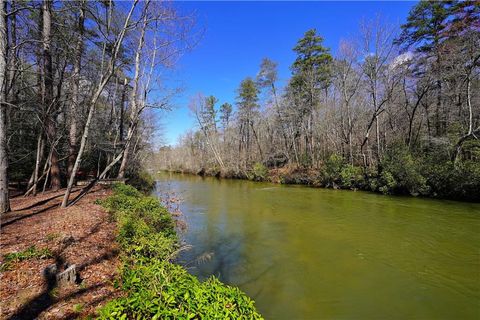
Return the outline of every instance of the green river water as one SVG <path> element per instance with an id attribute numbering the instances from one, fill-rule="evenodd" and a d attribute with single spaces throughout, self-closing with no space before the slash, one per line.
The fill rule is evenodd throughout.
<path id="1" fill-rule="evenodd" d="M 300 186 L 287 186 L 236 180 L 222 180 L 175 174 L 163 174 L 158 177 L 156 195 L 163 196 L 172 192 L 181 198 L 180 209 L 188 226 L 182 237 L 191 248 L 181 253 L 178 261 L 202 279 L 214 274 L 226 283 L 238 286 L 254 299 L 259 310 L 266 319 L 480 319 L 480 204 L 463 203 L 452 201 L 386 196 L 371 193 L 311 188 Z"/>

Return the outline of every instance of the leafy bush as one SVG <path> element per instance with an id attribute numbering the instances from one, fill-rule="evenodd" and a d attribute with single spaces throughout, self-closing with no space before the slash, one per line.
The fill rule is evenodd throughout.
<path id="1" fill-rule="evenodd" d="M 299 159 L 299 163 L 300 167 L 305 168 L 307 168 L 311 166 L 312 164 L 312 159 L 310 155 L 304 153 L 300 155 Z"/>
<path id="2" fill-rule="evenodd" d="M 142 192 L 146 192 L 145 193 L 149 192 L 153 190 L 155 186 L 155 181 L 153 178 L 147 171 L 143 170 L 134 170 L 136 171 L 131 171 L 127 172 L 126 179 L 127 177 L 127 183 L 131 185 Z"/>
<path id="3" fill-rule="evenodd" d="M 341 173 L 344 163 L 343 157 L 335 154 L 332 154 L 325 162 L 322 174 L 321 179 L 322 184 L 328 187 L 333 186 L 340 184 L 341 177 Z"/>
<path id="4" fill-rule="evenodd" d="M 120 196 L 139 197 L 141 196 L 141 194 L 135 187 L 119 183 L 112 186 L 115 195 Z"/>
<path id="5" fill-rule="evenodd" d="M 258 181 L 264 181 L 267 177 L 268 173 L 268 169 L 262 163 L 256 162 L 258 163 L 255 163 L 252 169 L 253 180 Z"/>
<path id="6" fill-rule="evenodd" d="M 476 161 L 464 161 L 460 162 L 455 166 L 450 160 L 435 161 L 433 157 L 428 157 L 425 161 L 422 171 L 426 177 L 427 183 L 431 188 L 433 196 L 445 198 L 450 198 L 458 200 L 476 201 L 480 201 L 480 193 L 477 191 L 480 190 L 480 164 Z"/>
<path id="7" fill-rule="evenodd" d="M 204 282 L 187 273 L 183 267 L 170 263 L 177 248 L 177 240 L 173 221 L 167 210 L 161 206 L 157 199 L 141 195 L 137 190 L 130 186 L 116 185 L 112 196 L 101 203 L 116 215 L 119 225 L 118 240 L 121 246 L 123 254 L 123 266 L 121 272 L 121 287 L 125 293 L 122 297 L 109 301 L 100 311 L 100 319 L 229 319 L 262 319 L 254 307 L 254 302 L 237 288 L 225 285 L 213 277 Z"/>
<path id="8" fill-rule="evenodd" d="M 384 193 L 409 193 L 412 195 L 427 195 L 430 189 L 427 184 L 426 178 L 421 174 L 422 170 L 419 162 L 415 160 L 407 148 L 402 146 L 393 146 L 386 154 L 381 163 L 380 188 L 379 189 Z"/>
<path id="9" fill-rule="evenodd" d="M 379 191 L 384 194 L 390 194 L 394 193 L 395 189 L 397 186 L 397 182 L 392 174 L 388 171 L 384 170 L 381 174 L 377 181 L 378 192 Z"/>
<path id="10" fill-rule="evenodd" d="M 261 319 L 260 315 L 254 311 L 253 301 L 237 288 L 226 286 L 213 277 L 202 283 L 196 278 L 186 272 L 184 268 L 162 260 L 155 260 L 148 264 L 139 265 L 128 270 L 123 278 L 122 290 L 129 292 L 129 296 L 115 300 L 106 305 L 100 314 L 101 318 L 110 319 L 126 318 L 158 319 Z"/>
<path id="11" fill-rule="evenodd" d="M 364 185 L 364 177 L 361 168 L 349 164 L 343 167 L 340 173 L 341 186 L 344 188 L 349 188 L 349 189 L 361 187 Z"/>

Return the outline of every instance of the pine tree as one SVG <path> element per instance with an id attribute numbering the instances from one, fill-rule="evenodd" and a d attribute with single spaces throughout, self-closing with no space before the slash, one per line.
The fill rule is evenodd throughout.
<path id="1" fill-rule="evenodd" d="M 249 161 L 252 138 L 252 134 L 257 135 L 253 129 L 253 121 L 254 117 L 258 112 L 259 105 L 258 104 L 258 97 L 259 91 L 253 79 L 249 77 L 241 82 L 238 92 L 237 103 L 240 133 L 241 139 L 239 149 L 245 149 L 247 153 L 247 162 Z"/>
<path id="2" fill-rule="evenodd" d="M 292 66 L 293 75 L 298 78 L 313 77 L 315 86 L 324 88 L 329 84 L 331 76 L 331 67 L 332 57 L 329 48 L 323 47 L 323 38 L 316 33 L 316 29 L 311 29 L 306 32 L 303 38 L 301 38 L 293 49 L 296 53 L 297 57 Z"/>
<path id="3" fill-rule="evenodd" d="M 232 105 L 228 103 L 223 103 L 220 107 L 220 119 L 224 132 L 229 125 L 229 122 L 231 117 L 232 111 Z"/>
<path id="4" fill-rule="evenodd" d="M 439 1 L 423 0 L 418 3 L 410 12 L 406 23 L 401 26 L 402 32 L 396 43 L 402 45 L 405 50 L 415 46 L 416 51 L 424 53 L 435 53 L 440 43 L 444 40 L 447 35 L 445 31 L 447 26 L 447 19 L 452 13 L 458 1 Z"/>
<path id="5" fill-rule="evenodd" d="M 203 111 L 201 116 L 204 123 L 206 127 L 214 132 L 218 131 L 217 130 L 216 121 L 216 113 L 215 106 L 218 101 L 218 99 L 212 95 L 211 95 L 205 98 L 205 107 Z"/>

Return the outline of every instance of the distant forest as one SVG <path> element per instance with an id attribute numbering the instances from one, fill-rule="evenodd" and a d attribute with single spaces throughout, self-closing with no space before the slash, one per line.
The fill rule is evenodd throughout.
<path id="1" fill-rule="evenodd" d="M 480 201 L 480 46 L 480 3 L 473 1 L 420 1 L 411 11 L 406 22 L 400 26 L 391 25 L 379 18 L 360 25 L 357 38 L 340 41 L 336 57 L 323 43 L 322 33 L 314 29 L 306 31 L 294 48 L 296 59 L 290 67 L 291 77 L 285 87 L 277 87 L 277 63 L 267 58 L 262 60 L 257 75 L 244 79 L 238 87 L 235 108 L 230 103 L 218 100 L 214 95 L 199 94 L 191 99 L 190 108 L 198 124 L 198 128 L 185 134 L 177 146 L 162 148 L 150 162 L 158 169 L 288 183 L 296 183 L 327 187 L 370 190 L 391 194 L 407 194 Z"/>

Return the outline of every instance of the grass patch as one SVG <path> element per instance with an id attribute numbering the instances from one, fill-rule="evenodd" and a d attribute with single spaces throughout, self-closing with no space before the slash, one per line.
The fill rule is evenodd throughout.
<path id="1" fill-rule="evenodd" d="M 83 311 L 84 307 L 85 306 L 81 303 L 79 303 L 72 306 L 72 311 L 76 313 L 81 313 Z"/>
<path id="2" fill-rule="evenodd" d="M 50 250 L 46 248 L 42 249 L 38 249 L 35 245 L 29 247 L 24 251 L 8 253 L 4 255 L 4 261 L 0 267 L 0 271 L 5 271 L 10 269 L 14 263 L 26 260 L 33 259 L 45 259 L 50 258 L 53 256 Z"/>
<path id="3" fill-rule="evenodd" d="M 123 264 L 118 285 L 123 291 L 124 295 L 107 303 L 104 307 L 99 310 L 100 319 L 262 319 L 261 315 L 256 310 L 253 301 L 237 288 L 223 284 L 213 276 L 205 282 L 200 282 L 197 278 L 191 275 L 182 267 L 170 262 L 174 257 L 178 249 L 178 243 L 173 221 L 169 212 L 155 198 L 142 195 L 139 191 L 130 186 L 120 184 L 113 186 L 114 194 L 102 202 L 103 206 L 110 210 L 119 223 L 118 241 L 121 247 Z"/>
<path id="4" fill-rule="evenodd" d="M 49 243 L 50 242 L 59 238 L 62 235 L 59 233 L 50 233 L 46 235 L 46 239 Z"/>

